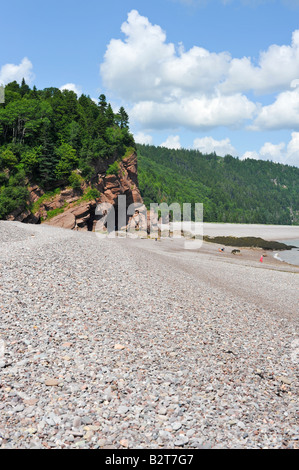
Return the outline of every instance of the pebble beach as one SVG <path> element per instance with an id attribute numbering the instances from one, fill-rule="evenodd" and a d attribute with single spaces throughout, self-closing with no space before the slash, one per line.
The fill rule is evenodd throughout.
<path id="1" fill-rule="evenodd" d="M 298 397 L 299 375 L 299 332 L 298 327 L 299 267 L 280 262 L 269 255 L 260 263 L 260 250 L 242 250 L 242 256 L 233 256 L 228 249 L 220 254 L 214 244 L 204 243 L 201 250 L 184 250 L 182 240 L 120 239 L 100 238 L 96 233 L 71 231 L 44 225 L 28 225 L 0 220 L 0 449 L 238 449 L 299 449 Z"/>

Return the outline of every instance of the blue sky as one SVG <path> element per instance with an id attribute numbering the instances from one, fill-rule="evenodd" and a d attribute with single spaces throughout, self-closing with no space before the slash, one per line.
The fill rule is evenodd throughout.
<path id="1" fill-rule="evenodd" d="M 4 84 L 15 79 L 19 81 L 24 77 L 29 84 L 42 88 L 51 86 L 68 88 L 96 99 L 103 92 L 116 110 L 123 104 L 129 113 L 131 130 L 138 142 L 171 147 L 197 148 L 203 152 L 215 151 L 222 156 L 229 153 L 240 158 L 261 158 L 299 166 L 299 0 L 134 0 L 88 0 L 84 2 L 60 1 L 15 0 L 0 6 L 0 83 Z"/>

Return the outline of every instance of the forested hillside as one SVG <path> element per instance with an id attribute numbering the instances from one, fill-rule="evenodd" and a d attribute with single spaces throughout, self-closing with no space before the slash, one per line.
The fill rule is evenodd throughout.
<path id="1" fill-rule="evenodd" d="M 128 148 L 135 145 L 133 137 L 129 131 L 128 116 L 124 108 L 120 108 L 118 113 L 114 113 L 110 104 L 106 102 L 106 96 L 101 94 L 97 104 L 89 97 L 82 95 L 78 98 L 74 92 L 55 88 L 47 88 L 43 90 L 30 89 L 23 79 L 21 86 L 16 81 L 5 86 L 5 103 L 0 104 L 0 219 L 5 217 L 16 209 L 27 206 L 29 185 L 37 184 L 45 191 L 52 191 L 59 187 L 70 185 L 79 188 L 82 181 L 92 181 L 99 160 L 122 157 Z"/>
<path id="2" fill-rule="evenodd" d="M 214 154 L 204 155 L 194 150 L 172 150 L 165 148 L 138 144 L 138 170 L 140 191 L 145 203 L 148 207 L 151 202 L 165 202 L 193 203 L 200 202 L 204 204 L 204 221 L 216 222 L 246 223 L 269 224 L 299 224 L 299 168 L 278 164 L 268 161 L 255 160 L 249 159 L 242 161 L 229 155 L 223 158 Z"/>
<path id="3" fill-rule="evenodd" d="M 101 162 L 109 160 L 110 166 L 106 168 L 107 174 L 115 172 L 119 164 L 113 162 L 123 157 L 129 149 L 136 146 L 132 135 L 129 130 L 128 115 L 122 106 L 116 114 L 102 93 L 96 103 L 86 95 L 78 96 L 72 91 L 47 88 L 43 90 L 31 89 L 24 81 L 20 84 L 13 82 L 5 86 L 5 103 L 0 104 L 0 219 L 5 218 L 18 208 L 28 208 L 29 187 L 36 183 L 47 194 L 64 187 L 80 188 L 82 181 L 87 182 L 91 189 Z M 242 161 L 229 155 L 223 158 L 215 154 L 205 155 L 193 150 L 172 150 L 161 147 L 138 145 L 138 175 L 140 191 L 146 205 L 155 202 L 204 203 L 204 221 L 219 222 L 280 224 L 299 224 L 299 169 L 271 162 L 251 160 Z"/>

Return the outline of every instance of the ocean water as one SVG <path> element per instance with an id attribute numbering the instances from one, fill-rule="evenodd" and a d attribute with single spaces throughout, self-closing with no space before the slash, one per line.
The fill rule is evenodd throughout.
<path id="1" fill-rule="evenodd" d="M 299 239 L 296 239 L 292 240 L 278 240 L 281 242 L 286 244 L 287 245 L 293 245 L 297 247 L 290 250 L 275 252 L 274 257 L 282 261 L 284 261 L 290 264 L 296 265 L 299 266 Z"/>

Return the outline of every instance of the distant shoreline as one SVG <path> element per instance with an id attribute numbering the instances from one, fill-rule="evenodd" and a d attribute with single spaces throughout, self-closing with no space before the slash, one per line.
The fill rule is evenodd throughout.
<path id="1" fill-rule="evenodd" d="M 277 241 L 282 240 L 299 239 L 299 226 L 275 225 L 244 224 L 216 223 L 209 223 L 203 222 L 203 234 L 210 236 L 226 236 L 245 237 L 247 236 L 260 237 L 266 240 L 272 241 L 277 240 Z"/>
<path id="2" fill-rule="evenodd" d="M 200 254 L 212 255 L 221 259 L 240 264 L 245 263 L 251 263 L 260 267 L 269 268 L 286 271 L 297 272 L 299 265 L 291 263 L 276 256 L 277 250 L 266 250 L 256 247 L 248 247 L 226 246 L 224 252 L 220 254 L 218 249 L 225 245 L 203 241 L 202 247 L 196 251 Z M 268 241 L 280 241 L 285 243 L 289 240 L 299 239 L 299 226 L 289 226 L 254 224 L 209 223 L 203 222 L 202 236 L 217 237 L 252 237 L 261 238 Z M 178 239 L 176 240 L 164 238 L 162 245 L 171 247 L 172 250 L 183 250 L 183 241 Z M 190 228 L 190 223 L 186 223 L 184 227 L 186 234 L 191 233 L 200 234 L 200 231 L 195 232 L 194 223 L 193 221 Z M 240 249 L 240 253 L 232 254 L 234 248 Z M 262 253 L 264 256 L 263 263 L 259 262 Z M 173 229 L 179 228 L 174 224 Z M 166 229 L 167 225 L 160 227 Z M 283 253 L 286 251 L 280 251 L 277 253 Z"/>

